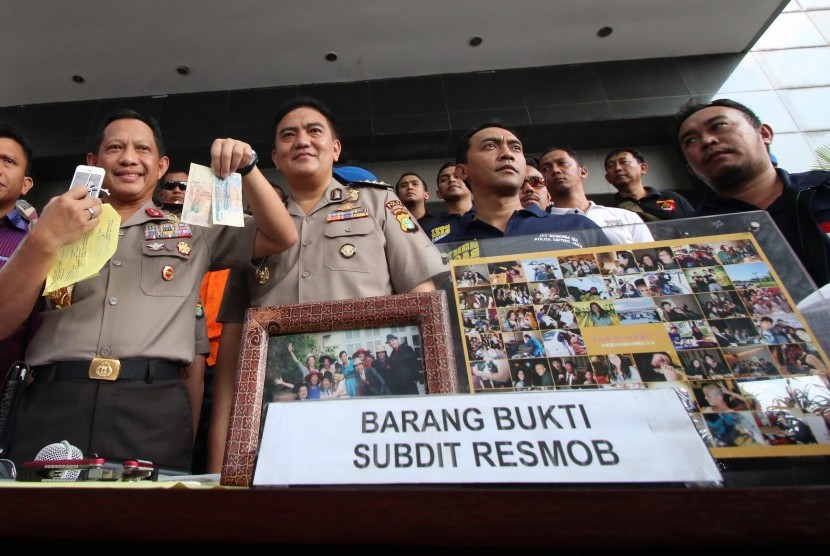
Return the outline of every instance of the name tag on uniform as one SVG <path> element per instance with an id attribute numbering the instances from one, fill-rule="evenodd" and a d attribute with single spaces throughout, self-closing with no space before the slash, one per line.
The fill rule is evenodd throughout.
<path id="1" fill-rule="evenodd" d="M 345 211 L 336 211 L 327 215 L 327 222 L 347 220 L 359 218 L 368 217 L 370 213 L 363 207 Z"/>

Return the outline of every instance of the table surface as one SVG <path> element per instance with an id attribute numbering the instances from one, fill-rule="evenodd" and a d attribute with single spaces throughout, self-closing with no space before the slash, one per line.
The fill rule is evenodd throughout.
<path id="1" fill-rule="evenodd" d="M 492 550 L 556 546 L 561 548 L 680 547 L 715 547 L 826 546 L 830 516 L 830 486 L 799 486 L 748 488 L 697 487 L 589 488 L 568 489 L 547 487 L 461 488 L 259 488 L 170 485 L 142 485 L 133 488 L 87 485 L 83 487 L 17 484 L 0 489 L 3 506 L 21 518 L 0 520 L 0 539 L 64 540 L 76 543 L 109 541 L 138 543 L 142 546 L 173 542 L 210 543 L 248 543 L 252 545 L 329 545 L 362 547 L 441 548 Z M 314 523 L 331 522 L 331 534 L 317 534 Z"/>

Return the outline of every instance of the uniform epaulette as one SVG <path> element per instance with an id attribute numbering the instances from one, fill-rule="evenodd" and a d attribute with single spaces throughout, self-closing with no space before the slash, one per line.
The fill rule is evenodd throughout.
<path id="1" fill-rule="evenodd" d="M 394 189 L 392 185 L 382 181 L 356 181 L 348 184 L 349 186 L 356 187 L 371 187 L 385 189 L 389 190 Z"/>

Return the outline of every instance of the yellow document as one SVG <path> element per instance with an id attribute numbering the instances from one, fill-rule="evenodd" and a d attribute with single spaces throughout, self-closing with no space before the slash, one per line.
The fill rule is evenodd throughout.
<path id="1" fill-rule="evenodd" d="M 97 226 L 77 241 L 63 247 L 48 273 L 44 290 L 44 295 L 96 275 L 116 251 L 119 236 L 120 216 L 109 204 L 103 204 L 99 222 Z"/>

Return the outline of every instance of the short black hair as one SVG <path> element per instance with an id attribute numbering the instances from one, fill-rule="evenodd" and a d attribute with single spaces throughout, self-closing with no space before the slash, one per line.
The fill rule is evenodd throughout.
<path id="1" fill-rule="evenodd" d="M 441 173 L 447 168 L 450 167 L 457 165 L 455 161 L 445 161 L 440 167 L 436 175 L 436 180 L 437 182 L 440 178 Z"/>
<path id="2" fill-rule="evenodd" d="M 330 126 L 334 139 L 339 139 L 336 120 L 332 111 L 328 106 L 316 98 L 309 96 L 297 96 L 284 103 L 277 111 L 273 119 L 271 129 L 272 146 L 276 146 L 276 138 L 277 128 L 281 120 L 289 113 L 296 109 L 304 107 L 310 108 L 319 112 L 325 117 Z"/>
<path id="3" fill-rule="evenodd" d="M 491 120 L 467 131 L 460 137 L 456 143 L 455 152 L 455 159 L 456 163 L 467 163 L 467 156 L 470 146 L 471 137 L 481 130 L 492 127 L 503 129 L 512 133 L 517 137 L 519 137 L 515 130 L 506 124 L 499 120 Z"/>
<path id="4" fill-rule="evenodd" d="M 539 161 L 537 157 L 529 156 L 525 156 L 526 162 L 527 165 L 532 167 L 538 170 L 539 168 Z"/>
<path id="5" fill-rule="evenodd" d="M 692 98 L 681 106 L 675 115 L 676 133 L 679 132 L 681 125 L 691 116 L 697 112 L 706 108 L 720 106 L 734 109 L 743 113 L 748 122 L 756 129 L 761 128 L 762 122 L 755 112 L 745 105 L 730 99 L 719 99 L 711 101 L 707 103 L 702 103 L 698 99 Z"/>
<path id="6" fill-rule="evenodd" d="M 547 148 L 540 153 L 539 158 L 540 162 L 545 155 L 558 150 L 566 152 L 570 157 L 576 161 L 578 166 L 583 167 L 582 161 L 580 156 L 573 148 L 566 146 L 553 146 Z"/>
<path id="7" fill-rule="evenodd" d="M 146 124 L 152 131 L 160 158 L 166 154 L 160 126 L 157 120 L 153 117 L 144 115 L 134 110 L 126 108 L 122 108 L 114 111 L 105 116 L 97 130 L 93 140 L 91 152 L 97 154 L 103 140 L 104 133 L 107 126 L 115 121 L 123 119 L 136 119 Z"/>
<path id="8" fill-rule="evenodd" d="M 632 148 L 625 147 L 612 150 L 605 158 L 604 163 L 604 167 L 612 157 L 622 153 L 626 153 L 630 154 L 641 164 L 645 163 L 644 157 L 642 156 L 640 152 Z"/>
<path id="9" fill-rule="evenodd" d="M 172 173 L 180 173 L 189 174 L 190 164 L 188 163 L 186 167 L 183 165 L 176 165 L 170 164 L 167 170 L 161 178 L 160 181 L 166 181 L 168 175 Z"/>
<path id="10" fill-rule="evenodd" d="M 426 182 L 421 175 L 416 172 L 412 171 L 404 171 L 400 176 L 396 182 L 395 188 L 395 192 L 398 192 L 400 182 L 403 177 L 410 175 L 417 177 L 421 182 L 426 190 L 429 190 Z"/>
<path id="11" fill-rule="evenodd" d="M 25 161 L 25 168 L 24 172 L 25 176 L 30 176 L 33 162 L 33 150 L 31 144 L 23 133 L 10 125 L 0 124 L 0 138 L 7 138 L 17 142 L 24 151 Z"/>

